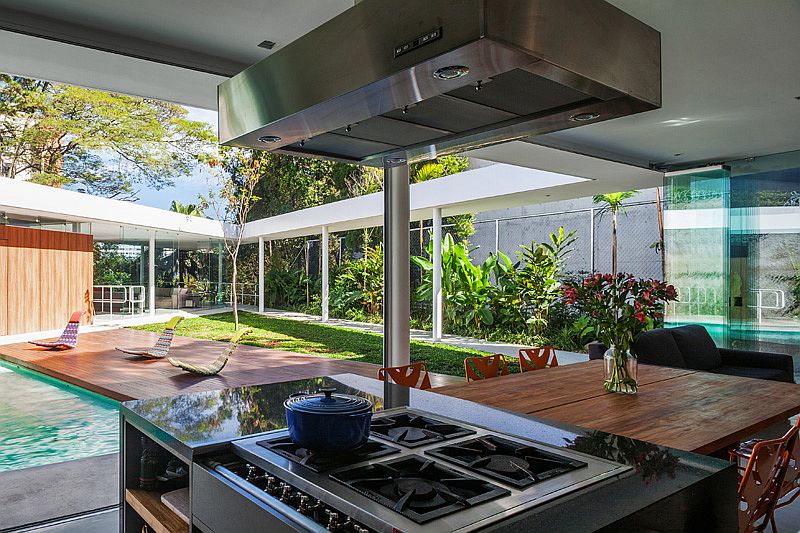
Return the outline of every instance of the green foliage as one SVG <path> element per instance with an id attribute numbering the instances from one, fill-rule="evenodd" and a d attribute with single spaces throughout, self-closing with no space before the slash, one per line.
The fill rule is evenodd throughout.
<path id="1" fill-rule="evenodd" d="M 526 322 L 535 334 L 541 333 L 547 326 L 548 322 L 549 311 L 556 300 L 560 297 L 562 285 L 560 275 L 567 255 L 573 251 L 571 247 L 577 239 L 574 231 L 565 234 L 564 227 L 560 227 L 557 233 L 551 233 L 549 237 L 550 243 L 538 243 L 532 242 L 530 246 L 520 246 L 519 256 L 523 264 L 517 275 L 517 283 L 520 297 L 525 306 Z"/>
<path id="2" fill-rule="evenodd" d="M 302 269 L 280 270 L 276 269 L 272 269 L 265 272 L 264 279 L 264 289 L 265 305 L 270 308 L 274 308 L 293 309 L 306 303 L 306 285 L 308 281 Z"/>
<path id="3" fill-rule="evenodd" d="M 158 189 L 172 184 L 175 177 L 191 173 L 201 158 L 216 142 L 215 136 L 207 124 L 187 119 L 187 110 L 178 105 L 121 94 L 0 74 L 0 152 L 12 166 L 12 173 L 32 173 L 36 182 L 57 186 L 71 185 L 93 194 L 124 199 L 136 199 L 136 188 L 143 185 Z"/>
<path id="4" fill-rule="evenodd" d="M 138 261 L 130 259 L 116 251 L 115 245 L 95 243 L 94 248 L 94 285 L 125 285 L 131 283 L 131 276 L 130 272 Z"/>
<path id="5" fill-rule="evenodd" d="M 371 316 L 377 316 L 382 313 L 383 293 L 383 250 L 382 245 L 365 247 L 362 256 L 358 259 L 346 262 L 337 271 L 333 277 L 333 281 L 330 292 L 330 305 L 333 312 L 352 320 L 364 320 Z"/>
<path id="6" fill-rule="evenodd" d="M 448 322 L 457 326 L 478 328 L 482 325 L 493 325 L 494 317 L 489 302 L 492 268 L 496 264 L 489 260 L 480 266 L 475 266 L 470 259 L 470 251 L 465 243 L 457 242 L 449 234 L 444 237 L 442 245 L 442 291 L 445 313 L 445 318 Z M 418 297 L 429 300 L 432 296 L 432 276 L 433 264 L 429 259 L 419 256 L 412 256 L 412 262 L 423 270 L 423 281 L 418 290 Z M 432 243 L 428 244 L 428 257 L 432 255 Z"/>
<path id="7" fill-rule="evenodd" d="M 286 351 L 317 355 L 330 358 L 358 361 L 381 365 L 383 361 L 383 340 L 381 335 L 321 324 L 267 317 L 251 313 L 241 312 L 241 324 L 254 329 L 243 343 L 251 345 Z M 410 347 L 410 357 L 412 361 L 425 361 L 431 372 L 463 376 L 463 361 L 464 357 L 487 355 L 485 352 L 426 342 L 412 341 Z M 180 333 L 185 336 L 227 342 L 234 333 L 233 316 L 229 313 L 183 320 Z M 159 332 L 163 329 L 163 324 L 152 324 L 135 328 L 136 329 Z"/>
<path id="8" fill-rule="evenodd" d="M 170 206 L 170 211 L 182 214 L 189 216 L 204 217 L 205 215 L 201 208 L 195 204 L 185 204 L 177 200 L 173 200 Z"/>

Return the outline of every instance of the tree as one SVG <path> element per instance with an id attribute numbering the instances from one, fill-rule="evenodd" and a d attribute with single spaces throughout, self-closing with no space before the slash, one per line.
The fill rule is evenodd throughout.
<path id="1" fill-rule="evenodd" d="M 597 195 L 593 196 L 593 200 L 595 204 L 606 204 L 604 208 L 610 210 L 612 217 L 612 271 L 613 275 L 617 275 L 617 224 L 618 220 L 617 216 L 618 210 L 627 213 L 626 205 L 622 202 L 638 194 L 638 190 L 633 190 L 629 191 L 619 192 Z"/>
<path id="2" fill-rule="evenodd" d="M 201 157 L 209 152 L 216 139 L 208 124 L 187 119 L 187 109 L 174 104 L 120 94 L 0 74 L 0 158 L 11 165 L 11 175 L 27 174 L 32 176 L 32 181 L 58 187 L 69 185 L 96 195 L 135 201 L 137 187 L 143 185 L 158 189 L 172 184 L 174 177 L 191 173 Z"/>
<path id="3" fill-rule="evenodd" d="M 189 216 L 204 217 L 206 215 L 203 211 L 198 205 L 194 204 L 185 204 L 177 200 L 173 200 L 170 206 L 170 211 L 182 214 Z"/>
<path id="4" fill-rule="evenodd" d="M 260 198 L 253 193 L 262 175 L 260 153 L 242 149 L 222 147 L 218 157 L 211 157 L 207 160 L 210 167 L 217 170 L 219 185 L 217 190 L 211 189 L 206 197 L 201 198 L 201 209 L 212 208 L 218 220 L 222 223 L 226 233 L 224 244 L 231 261 L 231 299 L 234 321 L 234 329 L 238 330 L 239 325 L 238 312 L 238 303 L 236 298 L 238 271 L 237 261 L 241 247 L 243 235 L 243 226 L 247 222 L 252 207 Z"/>

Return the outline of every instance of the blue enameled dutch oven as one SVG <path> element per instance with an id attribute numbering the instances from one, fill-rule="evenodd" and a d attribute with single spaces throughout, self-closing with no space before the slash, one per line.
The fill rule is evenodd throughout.
<path id="1" fill-rule="evenodd" d="M 372 403 L 367 399 L 351 395 L 335 394 L 336 388 L 323 388 L 316 394 L 294 394 L 284 402 L 290 438 L 295 444 L 317 452 L 328 453 L 338 453 L 350 450 L 364 444 L 369 437 L 372 412 Z"/>

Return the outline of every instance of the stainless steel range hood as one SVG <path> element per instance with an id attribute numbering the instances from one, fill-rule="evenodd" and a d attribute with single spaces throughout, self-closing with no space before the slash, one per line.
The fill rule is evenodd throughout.
<path id="1" fill-rule="evenodd" d="M 385 155 L 404 150 L 412 161 L 508 140 L 551 132 L 659 108 L 661 100 L 660 33 L 602 0 L 365 0 L 219 86 L 219 137 L 224 144 L 377 165 Z"/>

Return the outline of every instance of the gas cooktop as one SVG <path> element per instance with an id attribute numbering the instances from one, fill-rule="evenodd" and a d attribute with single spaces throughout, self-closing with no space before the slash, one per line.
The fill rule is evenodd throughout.
<path id="1" fill-rule="evenodd" d="M 577 452 L 530 441 L 432 414 L 401 408 L 375 413 L 371 427 L 372 438 L 359 449 L 340 455 L 318 454 L 294 445 L 285 429 L 233 442 L 233 452 L 239 462 L 226 471 L 259 493 L 279 494 L 280 500 L 308 516 L 308 509 L 326 509 L 326 521 L 332 511 L 340 523 L 344 515 L 356 527 L 351 531 L 416 531 L 423 527 L 426 532 L 475 530 L 592 484 L 606 482 L 628 472 L 631 468 Z M 273 480 L 267 489 L 255 480 Z"/>

